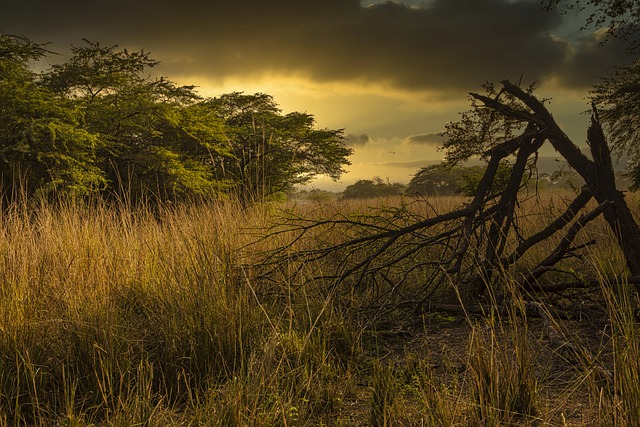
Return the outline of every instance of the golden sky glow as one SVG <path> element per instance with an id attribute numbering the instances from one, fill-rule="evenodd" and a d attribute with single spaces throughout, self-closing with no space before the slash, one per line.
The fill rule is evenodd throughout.
<path id="1" fill-rule="evenodd" d="M 196 84 L 203 96 L 215 96 L 232 91 L 261 92 L 273 95 L 284 111 L 305 111 L 315 115 L 319 127 L 344 128 L 355 151 L 349 172 L 338 185 L 317 181 L 319 187 L 339 189 L 359 179 L 376 176 L 406 183 L 419 168 L 441 158 L 430 135 L 443 131 L 445 123 L 458 119 L 457 113 L 468 109 L 467 92 L 480 90 L 482 82 L 523 78 L 525 83 L 537 82 L 541 96 L 554 98 L 550 108 L 567 133 L 580 145 L 584 138 L 588 88 L 603 71 L 630 60 L 621 43 L 598 44 L 599 32 L 578 31 L 570 16 L 541 12 L 539 0 L 398 0 L 393 2 L 348 0 L 303 1 L 299 0 L 112 0 L 107 2 L 24 0 L 5 4 L 0 19 L 0 31 L 26 36 L 37 42 L 52 42 L 50 48 L 65 56 L 70 44 L 80 44 L 82 38 L 132 49 L 145 49 L 163 63 L 157 71 L 180 84 Z M 542 156 L 553 156 L 554 152 L 542 151 Z"/>
<path id="2" fill-rule="evenodd" d="M 280 76 L 271 76 L 255 79 L 230 78 L 221 83 L 209 80 L 202 76 L 184 76 L 178 83 L 199 82 L 199 92 L 204 96 L 212 96 L 235 91 L 243 91 L 247 93 L 263 92 L 273 94 L 284 112 L 297 111 L 307 111 L 315 115 L 319 127 L 344 128 L 347 135 L 368 137 L 364 143 L 356 138 L 352 146 L 355 152 L 351 159 L 352 165 L 348 167 L 349 173 L 339 182 L 321 178 L 314 182 L 310 187 L 339 191 L 359 179 L 367 179 L 377 176 L 396 182 L 408 182 L 418 169 L 441 160 L 443 155 L 436 144 L 420 142 L 416 136 L 436 134 L 443 131 L 445 123 L 457 119 L 458 113 L 467 109 L 469 104 L 464 92 L 457 98 L 447 97 L 435 92 L 424 91 L 417 93 L 376 85 L 349 82 L 321 83 L 300 77 Z M 580 113 L 588 108 L 585 91 L 560 87 L 552 81 L 539 92 L 541 96 L 554 98 L 552 103 L 554 114 L 567 133 L 579 144 L 583 143 L 588 117 Z M 554 156 L 553 151 L 548 148 L 542 151 L 541 155 Z"/>

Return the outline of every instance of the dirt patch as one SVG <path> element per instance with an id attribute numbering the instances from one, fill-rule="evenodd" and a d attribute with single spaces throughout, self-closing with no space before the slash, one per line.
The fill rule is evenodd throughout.
<path id="1" fill-rule="evenodd" d="M 534 415 L 512 418 L 512 422 L 521 425 L 582 426 L 603 425 L 602 412 L 597 409 L 612 392 L 612 384 L 598 377 L 596 368 L 613 373 L 610 328 L 604 315 L 558 320 L 557 326 L 566 340 L 585 352 L 591 359 L 582 359 L 566 349 L 550 335 L 547 324 L 539 318 L 500 321 L 482 316 L 469 317 L 435 312 L 415 317 L 382 322 L 372 326 L 363 333 L 363 358 L 356 394 L 345 403 L 345 425 L 371 425 L 370 419 L 375 392 L 374 365 L 379 363 L 391 372 L 393 381 L 386 385 L 393 396 L 390 413 L 397 425 L 424 425 L 439 407 L 428 407 L 442 405 L 442 410 L 448 411 L 453 425 L 470 425 L 478 406 L 476 393 L 478 377 L 473 364 L 478 351 L 485 352 L 495 359 L 494 371 L 488 371 L 487 375 L 513 375 L 519 371 L 513 365 L 522 364 L 529 366 L 530 372 L 522 374 L 532 388 L 535 410 Z"/>

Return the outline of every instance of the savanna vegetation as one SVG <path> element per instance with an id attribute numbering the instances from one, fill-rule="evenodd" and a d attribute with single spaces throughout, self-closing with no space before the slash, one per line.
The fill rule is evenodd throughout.
<path id="1" fill-rule="evenodd" d="M 85 40 L 80 46 L 73 46 L 68 60 L 39 73 L 32 70 L 35 61 L 43 62 L 53 54 L 42 45 L 22 37 L 0 34 L 0 163 L 3 169 L 0 179 L 4 201 L 10 203 L 16 189 L 28 197 L 127 197 L 135 201 L 172 201 L 226 194 L 247 202 L 278 196 L 320 174 L 336 179 L 340 176 L 351 152 L 344 144 L 342 130 L 316 129 L 313 115 L 296 112 L 282 114 L 271 95 L 232 93 L 211 99 L 199 97 L 193 86 L 179 86 L 164 77 L 152 77 L 150 71 L 159 63 L 143 51 L 134 52 Z"/>
<path id="2" fill-rule="evenodd" d="M 4 34 L 0 38 L 0 149 L 2 196 L 0 222 L 0 424 L 10 426 L 163 426 L 468 425 L 635 426 L 640 418 L 640 352 L 637 310 L 640 281 L 640 199 L 617 189 L 607 139 L 633 159 L 630 176 L 638 186 L 636 133 L 622 124 L 637 113 L 637 68 L 629 68 L 596 87 L 587 156 L 558 127 L 546 102 L 536 98 L 534 88 L 506 81 L 471 95 L 471 109 L 447 127 L 446 163 L 417 172 L 410 195 L 399 196 L 400 187 L 377 178 L 354 184 L 340 201 L 312 191 L 313 203 L 286 203 L 276 197 L 320 174 L 339 177 L 351 151 L 342 144 L 342 130 L 316 129 L 308 113 L 282 114 L 270 95 L 234 93 L 204 100 L 193 89 L 147 73 L 157 63 L 144 52 L 131 52 L 90 42 L 73 48 L 70 60 L 37 74 L 29 65 L 50 55 L 45 46 Z M 552 192 L 537 185 L 536 153 L 543 144 L 552 144 L 581 179 L 579 189 Z M 484 168 L 462 167 L 472 157 L 485 160 Z M 375 199 L 362 198 L 362 190 L 380 192 Z"/>
<path id="3" fill-rule="evenodd" d="M 340 212 L 347 219 L 375 213 L 387 216 L 389 223 L 402 220 L 399 211 L 423 218 L 452 210 L 469 200 L 458 196 L 411 201 L 399 199 L 339 202 L 298 206 L 282 204 L 257 205 L 247 208 L 236 202 L 185 203 L 157 210 L 105 202 L 18 204 L 3 212 L 0 225 L 2 283 L 0 329 L 0 422 L 4 425 L 214 425 L 379 425 L 634 425 L 639 415 L 640 389 L 637 382 L 639 354 L 634 294 L 628 286 L 615 287 L 605 278 L 624 270 L 624 259 L 605 220 L 588 223 L 583 242 L 597 236 L 598 246 L 563 261 L 557 270 L 571 271 L 586 289 L 562 290 L 542 297 L 518 287 L 518 277 L 498 271 L 503 285 L 481 305 L 469 305 L 467 314 L 457 309 L 455 293 L 446 287 L 418 306 L 410 297 L 421 294 L 422 280 L 414 275 L 403 285 L 382 280 L 358 286 L 329 278 L 343 266 L 339 257 L 279 265 L 279 270 L 269 269 L 263 255 L 283 246 L 296 253 L 348 240 L 341 229 L 312 231 L 301 240 L 292 232 L 273 234 L 264 241 L 265 228 L 296 216 L 320 220 Z M 573 194 L 545 194 L 522 203 L 527 215 L 522 230 L 533 234 L 545 221 L 564 211 Z M 522 265 L 536 265 L 563 237 L 552 237 L 522 260 Z M 405 301 L 393 309 L 381 302 L 399 300 Z M 631 199 L 636 213 L 639 200 Z"/>
<path id="4" fill-rule="evenodd" d="M 342 198 L 347 199 L 362 199 L 387 197 L 396 196 L 403 194 L 405 190 L 405 186 L 399 183 L 391 183 L 388 179 L 386 182 L 381 177 L 377 176 L 372 179 L 360 180 L 353 184 L 346 187 L 342 194 Z"/>

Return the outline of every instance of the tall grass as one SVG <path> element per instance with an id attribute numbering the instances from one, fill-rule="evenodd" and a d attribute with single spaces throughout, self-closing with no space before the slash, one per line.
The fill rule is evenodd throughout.
<path id="1" fill-rule="evenodd" d="M 239 425 L 260 421 L 273 426 L 274 419 L 286 424 L 295 406 L 298 416 L 314 417 L 332 406 L 331 377 L 338 377 L 333 367 L 335 356 L 327 342 L 333 331 L 330 325 L 321 331 L 315 321 L 319 314 L 310 307 L 279 306 L 279 301 L 259 301 L 240 249 L 252 238 L 240 230 L 264 224 L 267 211 L 263 208 L 241 210 L 237 205 L 182 206 L 157 212 L 142 207 L 135 210 L 98 203 L 89 206 L 69 203 L 6 212 L 0 222 L 0 304 L 3 308 L 0 318 L 0 412 L 4 425 L 49 425 L 54 419 L 63 424 L 103 423 L 127 426 L 142 422 L 165 425 L 168 415 L 182 413 L 189 408 L 197 415 L 204 405 L 222 405 L 227 412 L 223 418 L 237 419 Z M 234 400 L 237 412 L 224 402 L 228 393 L 248 397 Z M 322 325 L 342 322 L 329 308 Z M 286 322 L 285 308 L 300 322 Z"/>
<path id="2" fill-rule="evenodd" d="M 498 425 L 540 421 L 554 426 L 580 393 L 575 389 L 549 402 L 544 393 L 548 361 L 537 348 L 546 345 L 534 321 L 527 318 L 522 295 L 512 288 L 508 314 L 457 318 L 456 328 L 467 335 L 457 353 L 464 367 L 444 371 L 439 367 L 459 363 L 426 347 L 433 330 L 415 327 L 400 351 L 383 352 L 368 338 L 376 324 L 359 321 L 357 294 L 334 294 L 310 278 L 322 274 L 315 263 L 306 264 L 294 281 L 276 271 L 267 279 L 255 276 L 254 267 L 259 258 L 245 248 L 286 244 L 291 237 L 285 233 L 267 241 L 258 241 L 259 229 L 283 218 L 281 212 L 295 210 L 299 215 L 358 214 L 402 200 L 300 205 L 258 205 L 247 208 L 232 202 L 195 203 L 156 208 L 99 202 L 20 203 L 0 213 L 0 425 L 74 426 L 189 425 L 235 426 L 374 425 Z M 609 316 L 611 343 L 603 341 L 603 354 L 610 351 L 615 385 L 594 410 L 602 420 L 613 419 L 615 425 L 631 425 L 640 416 L 637 362 L 640 358 L 632 297 L 603 285 L 602 294 Z M 595 222 L 590 232 L 602 234 L 605 248 L 572 265 L 578 272 L 583 264 L 605 276 L 621 268 L 614 256 L 610 266 L 592 261 L 614 253 L 606 228 Z M 463 202 L 458 198 L 444 198 L 408 205 L 424 216 L 433 215 Z M 525 209 L 562 210 L 562 202 L 556 198 Z M 320 235 L 318 242 L 343 237 Z M 532 218 L 529 230 L 541 226 Z M 505 290 L 512 282 L 505 272 Z"/>
<path id="3" fill-rule="evenodd" d="M 628 427 L 636 425 L 640 419 L 640 384 L 638 380 L 640 376 L 640 328 L 638 321 L 637 295 L 632 295 L 632 287 L 625 283 L 611 283 L 604 278 L 601 282 L 602 292 L 607 308 L 610 328 L 609 332 L 612 346 L 613 381 L 605 385 L 601 390 L 600 412 L 602 418 L 609 420 L 613 425 Z"/>
<path id="4" fill-rule="evenodd" d="M 508 278 L 504 278 L 511 299 L 505 315 L 496 310 L 491 309 L 483 323 L 472 322 L 469 340 L 469 353 L 468 364 L 472 409 L 470 413 L 470 420 L 474 425 L 495 426 L 525 424 L 533 420 L 537 421 L 538 409 L 538 378 L 536 374 L 536 361 L 540 356 L 530 345 L 531 336 L 528 329 L 525 304 L 517 289 Z"/>

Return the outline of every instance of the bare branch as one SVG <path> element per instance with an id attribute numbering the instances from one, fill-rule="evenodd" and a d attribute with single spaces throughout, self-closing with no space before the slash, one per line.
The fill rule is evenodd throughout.
<path id="1" fill-rule="evenodd" d="M 579 232 L 588 223 L 597 217 L 612 206 L 614 202 L 608 201 L 601 204 L 591 211 L 580 218 L 570 227 L 565 236 L 550 255 L 538 264 L 522 281 L 524 287 L 531 287 L 535 288 L 534 282 L 543 274 L 564 258 L 575 249 L 570 246 Z"/>
<path id="2" fill-rule="evenodd" d="M 581 192 L 569 206 L 565 212 L 545 228 L 527 239 L 518 245 L 514 252 L 507 256 L 501 259 L 501 263 L 504 267 L 512 265 L 524 255 L 530 248 L 547 239 L 566 226 L 593 197 L 587 188 L 583 188 Z"/>

